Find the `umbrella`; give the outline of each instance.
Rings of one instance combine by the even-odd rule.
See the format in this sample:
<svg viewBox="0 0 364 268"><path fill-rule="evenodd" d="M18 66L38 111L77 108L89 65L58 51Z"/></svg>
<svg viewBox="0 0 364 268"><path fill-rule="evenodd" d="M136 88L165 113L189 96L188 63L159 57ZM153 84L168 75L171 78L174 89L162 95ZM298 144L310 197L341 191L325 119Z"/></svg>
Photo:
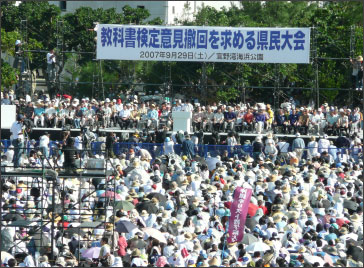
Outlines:
<svg viewBox="0 0 364 268"><path fill-rule="evenodd" d="M307 263L314 264L316 262L320 264L319 266L323 267L325 263L325 262L321 257L317 256L316 256L308 255L310 256L306 256L304 257L305 261L309 262Z"/></svg>
<svg viewBox="0 0 364 268"><path fill-rule="evenodd" d="M255 216L256 212L257 211L259 207L256 205L252 203L249 203L248 209L248 213L251 217Z"/></svg>
<svg viewBox="0 0 364 268"><path fill-rule="evenodd" d="M245 233L243 238L242 243L246 245L249 245L255 242L258 242L259 240L258 238L253 235L249 233Z"/></svg>
<svg viewBox="0 0 364 268"><path fill-rule="evenodd" d="M357 210L358 206L358 203L354 202L355 201L345 200L343 204L344 208L346 208L352 210Z"/></svg>
<svg viewBox="0 0 364 268"><path fill-rule="evenodd" d="M147 198L152 199L154 197L158 199L160 203L160 204L164 206L166 204L167 200L167 199L164 194L163 196L161 193L154 192L156 193L151 193L147 195Z"/></svg>
<svg viewBox="0 0 364 268"><path fill-rule="evenodd" d="M1 265L7 258L8 260L14 258L12 255L5 251L1 251Z"/></svg>
<svg viewBox="0 0 364 268"><path fill-rule="evenodd" d="M115 202L115 209L121 209L125 211L130 211L134 209L134 205L131 202L127 201L119 201Z"/></svg>
<svg viewBox="0 0 364 268"><path fill-rule="evenodd" d="M322 200L322 206L327 209L328 208L332 207L332 205L330 201L328 200Z"/></svg>
<svg viewBox="0 0 364 268"><path fill-rule="evenodd" d="M346 253L349 255L351 255L353 260L358 261L359 261L363 262L364 260L363 249L361 247L349 245L348 249Z"/></svg>
<svg viewBox="0 0 364 268"><path fill-rule="evenodd" d="M328 263L330 266L334 266L333 263L333 261L330 255L329 254L325 254L323 260L324 258L324 261Z"/></svg>
<svg viewBox="0 0 364 268"><path fill-rule="evenodd" d="M141 211L145 210L149 213L151 214L152 213L157 213L158 211L158 209L152 202L148 201L147 202L139 203L136 205L136 208L138 212L143 212Z"/></svg>
<svg viewBox="0 0 364 268"><path fill-rule="evenodd" d="M8 221L24 221L24 219L21 215L17 214L6 214L8 215L4 216L3 220Z"/></svg>
<svg viewBox="0 0 364 268"><path fill-rule="evenodd" d="M258 222L253 218L246 218L245 226L251 230L253 230L257 224Z"/></svg>
<svg viewBox="0 0 364 268"><path fill-rule="evenodd" d="M122 198L119 194L115 194L117 193L110 191L108 191L106 192L100 195L102 196L99 197L106 197L113 198L121 200Z"/></svg>
<svg viewBox="0 0 364 268"><path fill-rule="evenodd" d="M268 191L266 191L263 193L267 196L268 196L269 199L273 202L276 195L274 191L272 190Z"/></svg>
<svg viewBox="0 0 364 268"><path fill-rule="evenodd" d="M88 249L87 249L82 253L82 257L87 258L91 258L91 259L95 258L99 258L100 253L100 249L102 248L98 247L93 247Z"/></svg>
<svg viewBox="0 0 364 268"><path fill-rule="evenodd" d="M148 227L146 228L141 229L149 236L154 238L158 240L159 242L167 244L167 242L165 236L158 230L154 228Z"/></svg>
<svg viewBox="0 0 364 268"><path fill-rule="evenodd" d="M330 266L333 266L333 262L332 258L328 253L322 252L318 252L314 253L316 257L317 256L318 256L322 258L325 263L326 263L326 262L330 264ZM315 256L310 256L310 257L314 257ZM312 263L314 263L313 261Z"/></svg>
<svg viewBox="0 0 364 268"><path fill-rule="evenodd" d="M255 242L247 246L246 251L249 252L261 252L265 251L270 250L270 247L266 244L263 242Z"/></svg>
<svg viewBox="0 0 364 268"><path fill-rule="evenodd" d="M87 233L83 230L77 227L71 227L64 231L65 234L69 234L70 236L74 234L78 234L82 236L86 234Z"/></svg>
<svg viewBox="0 0 364 268"><path fill-rule="evenodd" d="M116 224L116 231L120 233L129 233L136 228L139 228L136 225L129 221L121 220L123 221L118 221Z"/></svg>
<svg viewBox="0 0 364 268"><path fill-rule="evenodd" d="M105 193L105 190L97 190L96 192L96 196L99 197L104 193Z"/></svg>

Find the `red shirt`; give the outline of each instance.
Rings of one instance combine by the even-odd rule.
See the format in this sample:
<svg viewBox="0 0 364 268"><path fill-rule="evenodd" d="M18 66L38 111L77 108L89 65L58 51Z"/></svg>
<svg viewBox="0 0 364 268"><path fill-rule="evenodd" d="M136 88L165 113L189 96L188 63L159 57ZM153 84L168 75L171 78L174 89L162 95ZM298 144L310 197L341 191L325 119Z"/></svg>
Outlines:
<svg viewBox="0 0 364 268"><path fill-rule="evenodd" d="M248 123L251 123L252 122L254 117L253 113L248 114L248 113L244 115L244 121Z"/></svg>
<svg viewBox="0 0 364 268"><path fill-rule="evenodd" d="M260 207L263 211L264 215L267 215L268 213L268 211L266 207L264 206L259 206L259 209Z"/></svg>
<svg viewBox="0 0 364 268"><path fill-rule="evenodd" d="M345 220L341 218L338 219L336 219L336 223L337 223L339 227L342 227L343 224L348 223L350 222L347 220Z"/></svg>

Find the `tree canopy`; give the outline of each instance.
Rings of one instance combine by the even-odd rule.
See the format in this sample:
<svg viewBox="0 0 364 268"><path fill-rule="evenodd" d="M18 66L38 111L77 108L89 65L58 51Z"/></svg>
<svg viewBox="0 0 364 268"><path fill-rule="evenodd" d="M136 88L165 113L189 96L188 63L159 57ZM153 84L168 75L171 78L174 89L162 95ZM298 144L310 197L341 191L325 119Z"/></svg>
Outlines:
<svg viewBox="0 0 364 268"><path fill-rule="evenodd" d="M315 64L263 64L241 63L215 63L183 62L104 61L100 64L95 61L95 32L88 30L94 27L94 22L117 24L142 24L159 25L164 22L159 18L149 21L149 10L125 6L120 14L114 9L93 9L86 7L79 8L75 12L62 15L59 8L46 2L24 1L17 7L9 2L2 2L2 36L6 40L2 44L2 50L12 53L14 40L21 37L21 20L27 19L28 34L27 49L46 50L57 45L57 22L63 21L63 50L68 51L91 52L83 54L65 54L65 59L61 64L72 76L72 81L77 76L80 83L67 89L86 95L91 95L90 84L85 83L93 81L94 74L99 74L101 65L106 90L118 94L138 83L145 84L145 89L151 92L167 90L171 93L179 92L211 102L216 100L235 101L242 97L243 87L251 100L271 101L274 87L281 90L281 96L292 95L306 101L315 94ZM346 1L338 2L327 1L321 6L316 2L298 1L267 1L263 3L256 1L242 1L241 7L224 8L220 10L207 6L199 9L193 20L187 20L187 16L182 16L177 23L184 25L197 25L243 27L313 27L311 42L315 39L317 46L319 88L350 88L351 65L348 59L362 54L363 32L362 28L363 14L363 3ZM348 92L336 90L321 90L321 100L333 103L342 101ZM45 68L45 53L29 53L32 68ZM207 76L203 78L203 67ZM352 47L349 41L354 41ZM189 11L187 6L186 15Z"/></svg>

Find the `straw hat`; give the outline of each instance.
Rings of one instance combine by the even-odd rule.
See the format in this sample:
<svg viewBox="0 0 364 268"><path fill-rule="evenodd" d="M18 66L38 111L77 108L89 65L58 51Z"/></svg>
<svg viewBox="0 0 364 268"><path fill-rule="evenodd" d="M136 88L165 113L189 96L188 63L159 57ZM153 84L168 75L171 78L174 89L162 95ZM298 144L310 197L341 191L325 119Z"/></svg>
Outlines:
<svg viewBox="0 0 364 268"><path fill-rule="evenodd" d="M192 240L193 238L191 233L189 232L187 232L187 234L186 232L184 236L186 240Z"/></svg>
<svg viewBox="0 0 364 268"><path fill-rule="evenodd" d="M134 187L139 187L140 185L139 181L137 180L135 180L133 181L131 186Z"/></svg>
<svg viewBox="0 0 364 268"><path fill-rule="evenodd" d="M113 229L113 224L111 223L106 223L106 227L105 230L108 231L112 231Z"/></svg>
<svg viewBox="0 0 364 268"><path fill-rule="evenodd" d="M363 61L363 57L360 55L356 57L356 60L359 61Z"/></svg>
<svg viewBox="0 0 364 268"><path fill-rule="evenodd" d="M345 227L343 227L339 229L339 233L342 235L344 235L348 234L348 229Z"/></svg>
<svg viewBox="0 0 364 268"><path fill-rule="evenodd" d="M176 190L178 186L177 182L173 181L171 184L171 188L172 190Z"/></svg>
<svg viewBox="0 0 364 268"><path fill-rule="evenodd" d="M148 216L149 215L147 211L146 210L142 210L141 214L139 215L142 216Z"/></svg>
<svg viewBox="0 0 364 268"><path fill-rule="evenodd" d="M129 194L130 196L136 198L134 197L138 197L138 195L133 187L129 192Z"/></svg>
<svg viewBox="0 0 364 268"><path fill-rule="evenodd" d="M299 219L300 213L296 211L289 211L288 214L288 218L290 218Z"/></svg>
<svg viewBox="0 0 364 268"><path fill-rule="evenodd" d="M141 253L142 252L138 249L134 249L132 252L131 256L134 257L140 257Z"/></svg>
<svg viewBox="0 0 364 268"><path fill-rule="evenodd" d="M216 186L210 185L207 187L207 191L210 193L215 193L217 190Z"/></svg>
<svg viewBox="0 0 364 268"><path fill-rule="evenodd" d="M126 201L132 202L133 200L133 198L129 195L128 195L125 200Z"/></svg>
<svg viewBox="0 0 364 268"><path fill-rule="evenodd" d="M282 192L284 193L288 193L290 190L288 186L286 185L285 184L282 188Z"/></svg>
<svg viewBox="0 0 364 268"><path fill-rule="evenodd" d="M273 219L274 223L278 223L282 221L282 215L280 213L276 213L278 214L273 215Z"/></svg>
<svg viewBox="0 0 364 268"><path fill-rule="evenodd" d="M350 217L350 219L351 221L356 222L360 222L360 216L356 213L354 214Z"/></svg>
<svg viewBox="0 0 364 268"><path fill-rule="evenodd" d="M219 262L217 258L215 257L212 258L212 259L208 261L208 264L211 266L218 266L219 264Z"/></svg>
<svg viewBox="0 0 364 268"><path fill-rule="evenodd" d="M159 203L159 200L157 198L153 197L151 200L152 203L157 204Z"/></svg>
<svg viewBox="0 0 364 268"><path fill-rule="evenodd" d="M45 255L43 255L39 257L39 262L48 262L48 257Z"/></svg>
<svg viewBox="0 0 364 268"><path fill-rule="evenodd" d="M306 247L305 246L301 246L298 251L300 253L305 253L306 251Z"/></svg>
<svg viewBox="0 0 364 268"><path fill-rule="evenodd" d="M297 200L301 202L302 203L306 203L304 204L308 203L309 200L307 195L301 194L297 197Z"/></svg>
<svg viewBox="0 0 364 268"><path fill-rule="evenodd" d="M273 246L273 242L270 240L266 240L263 242L269 246Z"/></svg>

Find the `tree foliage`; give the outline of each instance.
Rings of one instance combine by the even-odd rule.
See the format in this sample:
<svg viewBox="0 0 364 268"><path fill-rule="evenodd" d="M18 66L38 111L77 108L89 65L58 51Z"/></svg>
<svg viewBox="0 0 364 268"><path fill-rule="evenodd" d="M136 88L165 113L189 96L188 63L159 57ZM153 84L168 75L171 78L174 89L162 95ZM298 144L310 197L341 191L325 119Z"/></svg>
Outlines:
<svg viewBox="0 0 364 268"><path fill-rule="evenodd" d="M17 70L13 68L6 62L2 59L1 60L1 91L2 91L6 88L8 89L17 82L17 78L18 70Z"/></svg>
<svg viewBox="0 0 364 268"><path fill-rule="evenodd" d="M245 87L252 100L272 102L274 88L284 88L281 95L293 95L305 102L314 96L316 70L314 64L262 64L240 63L205 63L207 80L203 81L203 64L198 62L102 61L103 81L119 83L120 85L104 85L107 90L118 91L130 88L136 83L145 83L149 92L164 90L170 85L170 92L178 92L207 101L214 101L217 97L222 100L232 101L235 95L239 95ZM363 13L363 3L348 1L327 1L320 7L316 1L242 1L241 7L224 8L220 10L207 6L200 9L192 20L188 19L192 7L187 6L178 23L185 25L223 26L240 27L313 27L311 41L317 40L319 88L350 88L351 67L348 58L361 54L363 39L362 29ZM94 22L117 24L142 24L159 25L164 22L159 18L148 21L150 15L149 10L125 6L120 14L114 9L93 9L85 7L79 8L75 12L62 15L59 8L46 2L24 1L17 8L10 2L2 2L2 50L12 53L14 41L21 36L21 20L27 19L28 29L27 48L47 50L56 46L57 34L57 21L63 21L64 50L73 51L96 52L95 32L87 30L94 28ZM70 88L82 94L91 94L90 86L80 82L92 81L95 74L100 73L99 63L93 61L95 54L90 53L73 56L65 54L65 62L72 57L73 64L69 64L65 67L73 79L79 77L79 86ZM340 102L346 97L346 91L328 90L321 90L321 101ZM46 68L45 53L31 53L31 68ZM350 43L352 31L354 32L354 41L353 48L350 52ZM293 88L307 88L303 91ZM254 87L266 87L266 89L258 89ZM357 28L351 30L352 25Z"/></svg>

